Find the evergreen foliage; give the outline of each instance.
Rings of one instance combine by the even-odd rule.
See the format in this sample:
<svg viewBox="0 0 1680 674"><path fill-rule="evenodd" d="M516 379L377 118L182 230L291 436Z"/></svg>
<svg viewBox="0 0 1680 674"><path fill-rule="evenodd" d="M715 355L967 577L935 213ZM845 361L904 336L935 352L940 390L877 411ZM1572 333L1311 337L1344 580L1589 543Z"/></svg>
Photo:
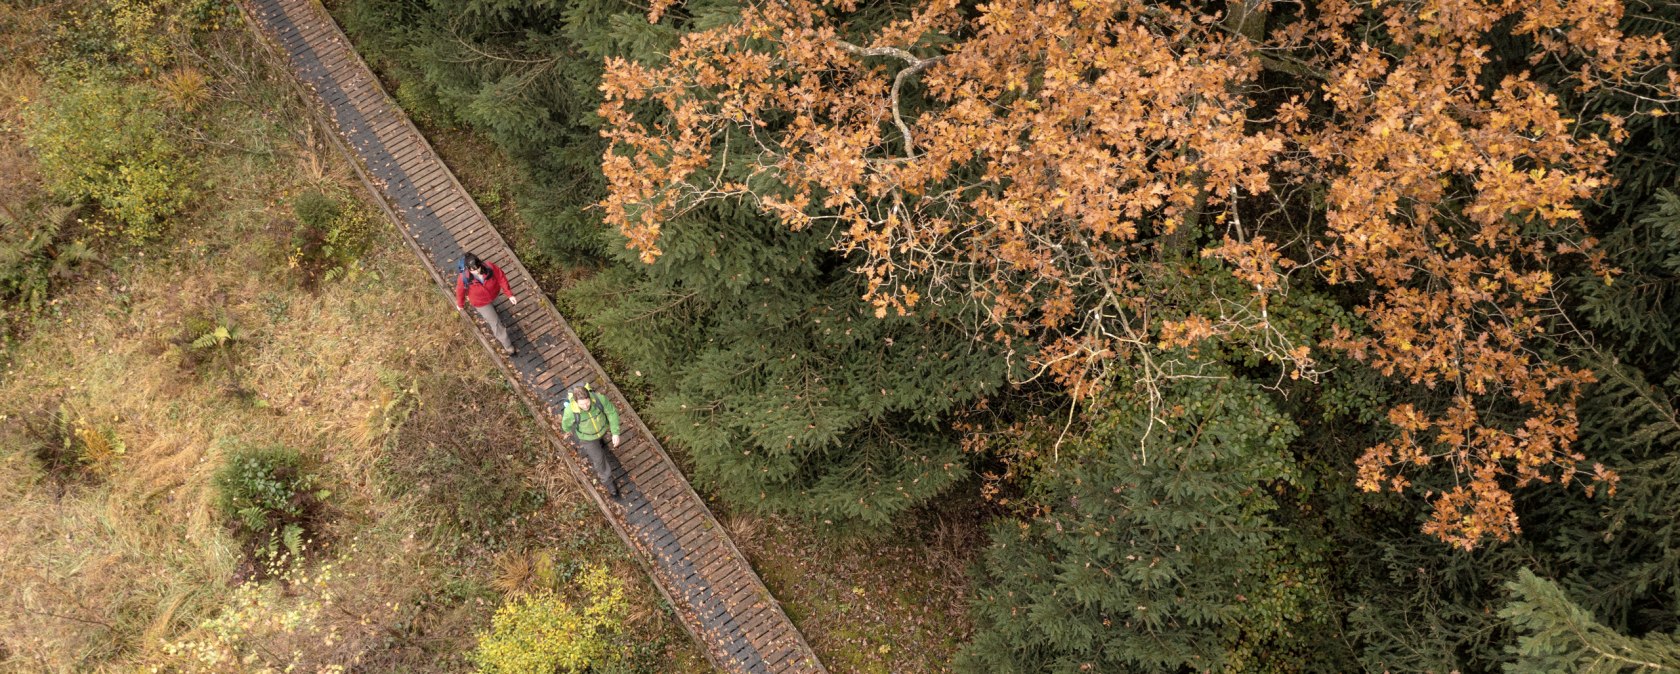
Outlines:
<svg viewBox="0 0 1680 674"><path fill-rule="evenodd" d="M1167 394L1165 419L1151 419L1147 403L1124 391L1098 406L1090 435L1062 447L1060 459L1033 481L1044 510L1026 521L995 524L976 605L977 635L962 655L961 669L974 672L1195 671L1258 671L1309 655L1310 646L1299 641L1305 625L1325 615L1325 586L1303 557L1307 554L1273 518L1277 494L1300 479L1287 445L1300 431L1254 383L1234 378L1176 382Z"/></svg>
<svg viewBox="0 0 1680 674"><path fill-rule="evenodd" d="M1591 613L1573 602L1558 586L1525 568L1519 571L1516 579L1505 584L1514 597L1499 614L1522 633L1513 649L1519 658L1504 670L1513 674L1547 674L1566 671L1582 674L1614 674L1625 672L1680 671L1680 634L1653 633L1643 638L1633 638L1620 634L1598 622Z"/></svg>
<svg viewBox="0 0 1680 674"><path fill-rule="evenodd" d="M515 192L521 215L530 224L545 255L567 263L600 264L612 245L598 218L585 212L603 191L598 163L602 145L592 121L603 52L616 46L612 28L616 14L641 12L633 3L613 1L516 3L491 0L430 0L422 3L393 0L359 0L348 7L344 22L376 62L391 67L398 81L397 98L423 118L467 126L489 137L522 168L527 181Z"/></svg>
<svg viewBox="0 0 1680 674"><path fill-rule="evenodd" d="M652 265L611 270L565 294L598 327L608 348L638 365L656 387L652 415L661 430L692 452L700 480L718 487L726 499L743 506L799 514L843 526L885 527L897 514L940 495L969 474L957 437L938 420L996 390L1003 380L1004 362L984 344L973 343L938 314L875 320L860 300L857 278L845 271L824 237L814 232L788 232L753 214L713 208L672 231L667 255Z"/></svg>
<svg viewBox="0 0 1680 674"><path fill-rule="evenodd" d="M1612 257L1620 273L1607 278L1581 278L1575 284L1580 296L1580 311L1602 338L1616 340L1615 351L1659 369L1653 373L1660 379L1665 372L1675 371L1674 356L1680 353L1680 196L1667 189L1656 191L1653 200L1633 222L1610 231L1602 244Z"/></svg>

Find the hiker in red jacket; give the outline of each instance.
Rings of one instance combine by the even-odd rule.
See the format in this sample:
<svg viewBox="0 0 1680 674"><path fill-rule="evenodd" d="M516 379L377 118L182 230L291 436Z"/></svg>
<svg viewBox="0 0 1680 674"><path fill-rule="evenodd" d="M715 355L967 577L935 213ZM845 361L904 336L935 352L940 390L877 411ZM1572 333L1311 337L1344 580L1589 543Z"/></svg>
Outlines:
<svg viewBox="0 0 1680 674"><path fill-rule="evenodd" d="M463 309L465 304L469 301L491 330L495 338L509 353L510 357L518 355L493 304L498 295L505 293L510 304L517 304L517 299L512 293L503 270L491 263L482 260L468 252L464 257L455 292L457 307Z"/></svg>

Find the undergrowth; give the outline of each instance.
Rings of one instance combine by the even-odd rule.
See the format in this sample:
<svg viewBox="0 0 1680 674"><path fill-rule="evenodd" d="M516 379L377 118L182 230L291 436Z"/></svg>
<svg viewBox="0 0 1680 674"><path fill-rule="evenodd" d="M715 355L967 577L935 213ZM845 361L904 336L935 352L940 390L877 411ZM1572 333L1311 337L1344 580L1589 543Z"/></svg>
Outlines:
<svg viewBox="0 0 1680 674"><path fill-rule="evenodd" d="M234 444L226 454L213 482L217 495L217 509L228 519L256 576L275 565L302 559L304 548L322 529L329 491L321 486L313 464L297 450L281 446L253 446Z"/></svg>
<svg viewBox="0 0 1680 674"><path fill-rule="evenodd" d="M480 633L472 659L481 674L566 674L628 672L626 622L630 609L624 595L623 584L603 566L590 565L583 568L575 580L571 600L554 589L544 588L531 592L516 592L497 610L490 630Z"/></svg>
<svg viewBox="0 0 1680 674"><path fill-rule="evenodd" d="M357 261L366 249L374 225L367 210L345 200L317 190L307 190L293 197L291 205L296 218L289 226L288 266L298 271L302 285L313 292L321 283L347 276L356 270Z"/></svg>

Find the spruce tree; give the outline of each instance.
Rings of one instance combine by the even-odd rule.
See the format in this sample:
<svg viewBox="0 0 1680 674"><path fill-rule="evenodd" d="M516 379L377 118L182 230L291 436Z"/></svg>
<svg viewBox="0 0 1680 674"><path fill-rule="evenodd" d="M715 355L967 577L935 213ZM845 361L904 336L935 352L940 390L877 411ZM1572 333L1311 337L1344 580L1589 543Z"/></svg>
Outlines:
<svg viewBox="0 0 1680 674"><path fill-rule="evenodd" d="M1576 604L1556 585L1525 568L1519 571L1516 579L1505 584L1513 597L1499 615L1522 634L1511 649L1518 659L1504 669L1511 674L1550 674L1554 672L1573 672L1581 674L1615 674L1626 672L1680 671L1680 634L1655 633L1641 638L1625 636L1599 623L1592 614Z"/></svg>
<svg viewBox="0 0 1680 674"><path fill-rule="evenodd" d="M1161 415L1152 419L1148 403L1128 390L1118 390L1094 406L1092 432L1061 447L1060 454L1032 483L1041 512L1027 520L995 524L978 587L975 639L962 653L958 669L974 672L1104 672L1253 671L1293 657L1289 636L1326 609L1324 589L1303 563L1302 551L1274 521L1275 495L1300 475L1286 447L1299 431L1256 384L1237 377L1176 381L1165 394Z"/></svg>

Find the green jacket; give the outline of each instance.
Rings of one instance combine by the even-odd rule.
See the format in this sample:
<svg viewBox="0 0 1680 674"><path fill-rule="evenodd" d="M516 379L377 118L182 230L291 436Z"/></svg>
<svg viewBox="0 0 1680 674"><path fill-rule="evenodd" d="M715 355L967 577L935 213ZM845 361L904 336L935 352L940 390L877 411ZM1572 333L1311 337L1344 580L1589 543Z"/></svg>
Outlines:
<svg viewBox="0 0 1680 674"><path fill-rule="evenodd" d="M581 441L592 441L600 438L610 430L611 435L618 435L620 431L620 422L618 412L611 402L598 393L590 392L592 404L588 411L581 411L576 408L575 402L568 400L563 407L562 420L562 428L572 433Z"/></svg>

